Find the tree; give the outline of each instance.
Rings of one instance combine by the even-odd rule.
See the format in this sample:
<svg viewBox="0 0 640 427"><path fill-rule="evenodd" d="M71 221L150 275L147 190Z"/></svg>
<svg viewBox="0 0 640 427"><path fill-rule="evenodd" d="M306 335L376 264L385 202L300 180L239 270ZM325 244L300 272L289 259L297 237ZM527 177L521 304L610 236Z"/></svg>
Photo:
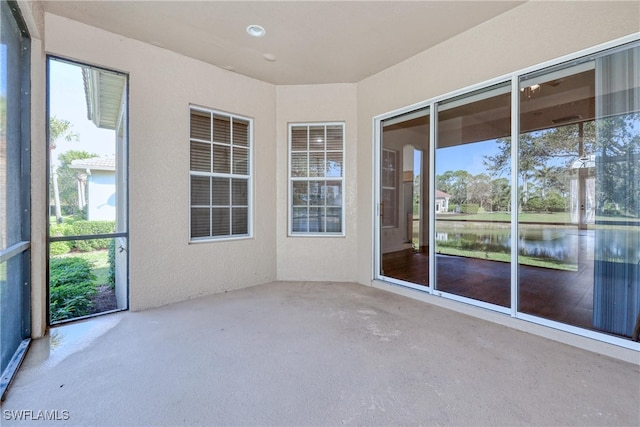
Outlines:
<svg viewBox="0 0 640 427"><path fill-rule="evenodd" d="M470 176L467 185L467 201L479 204L480 208L485 208L485 204L487 203L491 204L492 199L491 194L492 187L489 175L482 173L474 176Z"/></svg>
<svg viewBox="0 0 640 427"><path fill-rule="evenodd" d="M491 181L492 205L492 211L510 211L510 206L511 188L509 179L502 177L503 178L498 178Z"/></svg>
<svg viewBox="0 0 640 427"><path fill-rule="evenodd" d="M534 177L540 182L541 186L541 197L544 199L546 195L549 182L556 172L556 168L554 166L542 165L534 171Z"/></svg>
<svg viewBox="0 0 640 427"><path fill-rule="evenodd" d="M598 138L596 149L596 206L599 214L607 214L611 206L615 206L615 210L627 216L640 218L640 113L629 113L597 120Z"/></svg>
<svg viewBox="0 0 640 427"><path fill-rule="evenodd" d="M86 176L85 171L71 168L71 164L73 160L93 158L98 155L84 151L70 150L62 153L58 157L59 163L57 172L59 187L59 194L61 206L66 206L69 210L69 214L74 215L84 208L84 204L83 197L86 180Z"/></svg>
<svg viewBox="0 0 640 427"><path fill-rule="evenodd" d="M69 142L79 140L79 135L71 130L72 125L68 120L59 119L55 116L51 116L49 122L49 145L50 155L56 149L57 143L61 138ZM55 213L57 223L62 223L62 216L59 191L58 182L58 169L56 164L51 160L51 174L54 197Z"/></svg>
<svg viewBox="0 0 640 427"><path fill-rule="evenodd" d="M450 205L460 205L466 203L467 199L467 186L471 176L467 171L461 170L455 171L447 171L441 175L436 176L436 189L444 192L452 196L450 200Z"/></svg>
<svg viewBox="0 0 640 427"><path fill-rule="evenodd" d="M540 170L559 164L566 170L570 167L571 163L577 159L594 153L596 145L596 127L594 122L581 123L562 126L520 134L518 138L519 148L519 179L521 187L520 202L525 204L532 195L530 184L533 179L540 176ZM511 173L511 138L497 139L499 150L495 156L485 156L483 162L487 169L494 176ZM547 190L547 181L542 186L545 193ZM564 182L561 180L555 180L559 184Z"/></svg>

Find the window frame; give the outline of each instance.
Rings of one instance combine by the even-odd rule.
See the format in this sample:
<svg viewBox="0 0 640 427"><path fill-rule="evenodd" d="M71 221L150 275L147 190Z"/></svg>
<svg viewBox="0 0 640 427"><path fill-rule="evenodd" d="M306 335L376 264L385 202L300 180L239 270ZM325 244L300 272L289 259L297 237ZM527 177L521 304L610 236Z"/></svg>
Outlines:
<svg viewBox="0 0 640 427"><path fill-rule="evenodd" d="M190 104L189 109L188 129L189 153L189 166L188 170L189 194L188 214L189 220L189 244L239 240L253 238L253 206L254 202L253 185L253 178L254 174L253 165L254 119L250 117L206 107ZM192 180L193 176L226 178L230 180L230 188L234 179L247 180L247 233L239 234L233 234L233 208L238 206L233 205L231 187L229 193L229 204L223 206L229 209L229 234L214 236L213 231L211 210L216 207L221 207L213 203L213 188L210 187L210 199L207 207L210 211L209 236L192 237L193 223L193 187ZM229 163L229 173L213 172L213 156L211 156L211 169L207 172L193 170L191 164L191 153L193 141L229 147L229 154L227 159ZM239 120L247 123L247 174L233 173L232 167L233 163L233 120ZM208 141L203 139L191 138L192 112L204 113L210 115L210 137ZM230 121L229 134L229 143L217 142L213 138L214 116L225 118ZM239 144L239 148L246 148ZM195 205L199 207L204 207L204 205Z"/></svg>
<svg viewBox="0 0 640 427"><path fill-rule="evenodd" d="M288 139L287 143L288 161L288 174L287 178L288 194L288 223L287 232L288 237L346 237L345 210L346 155L346 123L343 121L328 121L326 122L292 122L288 123ZM328 231L293 231L293 182L316 182L318 181L340 181L341 185L340 202L340 232ZM311 150L309 146L309 128L314 127L324 127L325 135L325 145L323 151L325 162L327 158L327 153L336 153L340 152L342 155L342 161L341 176L326 176L326 163L324 176L310 177L307 168L307 176L301 177L296 177L292 176L292 136L293 129L307 127L307 150L294 152L307 153L307 160L310 152L321 152L318 150ZM341 150L327 150L326 143L326 132L328 127L337 127L338 125L341 129L342 139L342 146ZM307 161L307 166L310 164L308 159ZM327 209L326 204L323 208Z"/></svg>

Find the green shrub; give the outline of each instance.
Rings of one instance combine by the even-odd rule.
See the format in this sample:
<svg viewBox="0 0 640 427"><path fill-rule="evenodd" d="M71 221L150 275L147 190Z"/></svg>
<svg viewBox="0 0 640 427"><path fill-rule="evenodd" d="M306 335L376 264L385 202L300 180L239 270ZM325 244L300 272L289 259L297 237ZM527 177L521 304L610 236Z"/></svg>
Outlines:
<svg viewBox="0 0 640 427"><path fill-rule="evenodd" d="M545 208L543 200L539 197L536 196L531 198L527 201L526 207L528 211L535 211L537 212L545 210Z"/></svg>
<svg viewBox="0 0 640 427"><path fill-rule="evenodd" d="M54 237L71 236L73 232L72 224L70 223L64 222L60 224L51 224L50 227L50 235Z"/></svg>
<svg viewBox="0 0 640 427"><path fill-rule="evenodd" d="M69 244L70 242L63 241L59 241L57 242L52 242L49 249L50 255L54 256L57 255L62 255L68 253L71 249L71 245Z"/></svg>
<svg viewBox="0 0 640 427"><path fill-rule="evenodd" d="M108 255L108 265L109 263L108 272L108 283L112 290L115 286L115 271L116 273L115 264L115 247L116 239L111 239L109 244Z"/></svg>
<svg viewBox="0 0 640 427"><path fill-rule="evenodd" d="M91 235L111 233L115 232L115 221L93 221L77 220L72 225L72 231L73 235ZM113 239L106 238L104 239L78 240L73 243L76 250L85 252L95 250L108 249L109 242Z"/></svg>
<svg viewBox="0 0 640 427"><path fill-rule="evenodd" d="M111 233L115 232L115 221L95 221L79 220L71 218L65 218L65 222L61 224L52 224L50 227L50 235L54 237L68 236L97 235ZM108 249L109 243L112 239L107 238L103 239L80 240L67 242L70 248L82 252L86 252L103 249Z"/></svg>
<svg viewBox="0 0 640 427"><path fill-rule="evenodd" d="M545 206L549 211L554 212L561 212L565 211L565 207L566 203L564 198L560 194L553 192L548 194L544 200Z"/></svg>
<svg viewBox="0 0 640 427"><path fill-rule="evenodd" d="M58 321L83 316L89 314L92 307L91 297L95 296L97 292L94 282L96 278L92 271L92 267L90 263L82 258L72 257L65 258L52 258L50 262L50 315L51 321Z"/></svg>
<svg viewBox="0 0 640 427"><path fill-rule="evenodd" d="M479 209L479 204L476 204L470 203L468 204L462 204L461 207L461 212L467 214L477 214Z"/></svg>

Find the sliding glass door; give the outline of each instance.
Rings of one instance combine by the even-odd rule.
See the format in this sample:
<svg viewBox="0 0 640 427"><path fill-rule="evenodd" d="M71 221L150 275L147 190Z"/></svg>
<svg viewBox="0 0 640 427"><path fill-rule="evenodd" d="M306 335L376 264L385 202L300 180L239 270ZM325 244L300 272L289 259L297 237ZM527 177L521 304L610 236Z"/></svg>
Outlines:
<svg viewBox="0 0 640 427"><path fill-rule="evenodd" d="M436 290L504 307L511 307L510 281L511 225L510 211L511 131L511 83L505 83L438 104L438 114L435 165L436 184L435 201L435 216Z"/></svg>
<svg viewBox="0 0 640 427"><path fill-rule="evenodd" d="M519 311L553 321L623 336L631 337L640 318L639 268L640 256L640 48L635 47L522 77L520 83L519 199L520 203L519 226Z"/></svg>
<svg viewBox="0 0 640 427"><path fill-rule="evenodd" d="M429 286L429 260L428 255L429 218L428 213L429 177L428 173L430 142L429 134L430 114L428 108L383 121L381 131L382 140L380 158L380 201L381 211L379 227L380 239L379 274L389 279L425 286Z"/></svg>
<svg viewBox="0 0 640 427"><path fill-rule="evenodd" d="M378 174L377 278L506 313L516 317L584 334L601 338L628 345L628 339L638 340L640 333L640 45L638 41L526 73L515 73L509 78L453 96L432 99L421 108L379 119Z"/></svg>

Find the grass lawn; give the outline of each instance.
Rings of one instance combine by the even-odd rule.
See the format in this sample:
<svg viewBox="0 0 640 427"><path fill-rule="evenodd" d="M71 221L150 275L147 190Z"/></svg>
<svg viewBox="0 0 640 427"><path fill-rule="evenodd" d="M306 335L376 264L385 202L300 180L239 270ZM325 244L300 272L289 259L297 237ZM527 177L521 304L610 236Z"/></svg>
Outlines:
<svg viewBox="0 0 640 427"><path fill-rule="evenodd" d="M511 214L507 212L488 212L490 213L468 214L445 214L437 215L437 220L468 221L484 221L507 222L511 222ZM571 223L570 213L564 212L556 212L554 213L522 213L518 215L519 221L523 222L544 223Z"/></svg>
<svg viewBox="0 0 640 427"><path fill-rule="evenodd" d="M437 220L452 221L478 221L511 222L511 214L508 212L485 212L487 213L469 214L439 214L436 216ZM525 223L535 223L546 224L550 223L571 224L571 216L569 212L544 212L542 213L520 213L518 216L519 221ZM615 216L597 216L596 220L605 223L597 226L600 227L607 227L606 222L609 221L630 225L640 225L640 218L634 218ZM588 226L593 227L593 223Z"/></svg>
<svg viewBox="0 0 640 427"><path fill-rule="evenodd" d="M492 252L488 252L477 250L467 250L442 246L436 247L436 252L441 254L457 256L504 262L510 262L510 254ZM575 265L551 261L553 260L524 256L518 256L519 264L537 267L569 271L575 271L578 269Z"/></svg>

